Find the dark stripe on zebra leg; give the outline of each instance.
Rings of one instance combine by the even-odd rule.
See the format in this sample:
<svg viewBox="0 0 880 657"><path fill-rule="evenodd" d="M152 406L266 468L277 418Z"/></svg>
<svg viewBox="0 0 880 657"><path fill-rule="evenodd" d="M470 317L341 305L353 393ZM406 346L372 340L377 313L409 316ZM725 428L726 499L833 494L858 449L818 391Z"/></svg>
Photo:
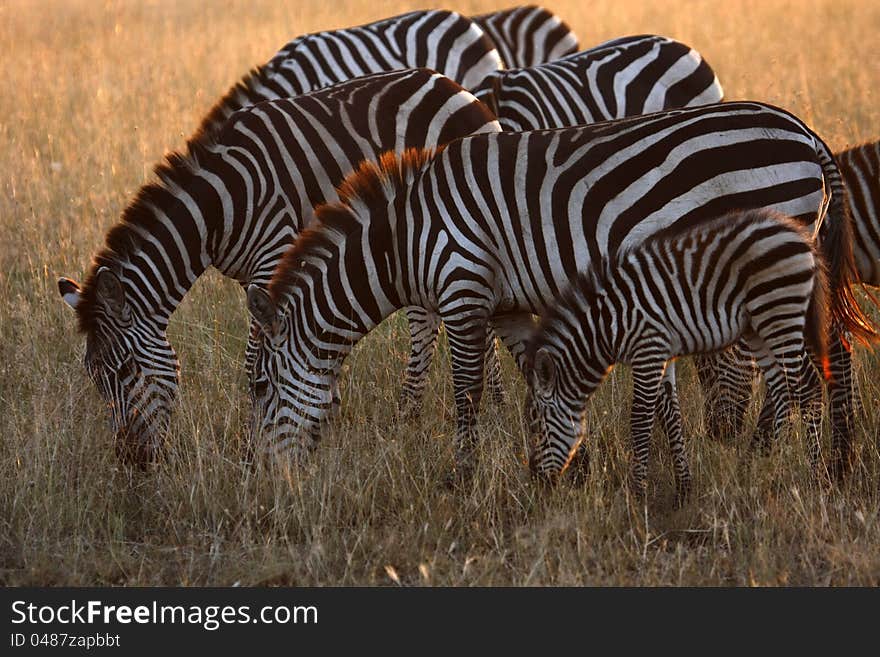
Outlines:
<svg viewBox="0 0 880 657"><path fill-rule="evenodd" d="M674 468L675 482L675 507L681 507L689 495L691 484L691 476L683 431L683 425L673 370L667 372L660 386L658 402L658 415L668 442ZM674 368L674 363L670 363L667 368Z"/></svg>
<svg viewBox="0 0 880 657"><path fill-rule="evenodd" d="M852 434L853 420L853 400L851 350L838 328L830 335L829 355L832 378L829 384L829 399L832 437L831 444L830 473L833 479L839 482L846 478L853 466Z"/></svg>
<svg viewBox="0 0 880 657"><path fill-rule="evenodd" d="M500 360L497 348L497 341L493 332L489 331L487 335L487 341L485 357L485 387L489 398L493 404L498 405L503 404L506 400L506 396L502 380L502 376Z"/></svg>

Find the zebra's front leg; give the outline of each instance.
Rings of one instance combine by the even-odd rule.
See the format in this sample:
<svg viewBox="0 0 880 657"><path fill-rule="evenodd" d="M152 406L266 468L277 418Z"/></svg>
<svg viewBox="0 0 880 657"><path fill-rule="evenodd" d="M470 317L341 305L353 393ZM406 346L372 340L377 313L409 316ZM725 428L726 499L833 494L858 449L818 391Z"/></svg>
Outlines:
<svg viewBox="0 0 880 657"><path fill-rule="evenodd" d="M405 312L409 323L411 342L411 352L407 366L405 378L399 399L399 412L402 417L412 417L419 414L427 382L429 371L436 345L440 322L439 316L434 313L419 307L412 306L406 308Z"/></svg>
<svg viewBox="0 0 880 657"><path fill-rule="evenodd" d="M673 463L676 487L675 503L677 507L683 505L690 492L691 476L683 433L683 427L677 390L675 361L671 361L667 365L660 387L658 398L657 414L668 440Z"/></svg>
<svg viewBox="0 0 880 657"><path fill-rule="evenodd" d="M657 357L655 349L652 354L643 358L634 358L632 367L633 385L633 398L630 424L632 447L631 489L639 500L644 500L647 487L647 480L650 440L661 382L664 376L666 359Z"/></svg>
<svg viewBox="0 0 880 657"><path fill-rule="evenodd" d="M488 328L486 319L471 316L460 320L450 320L445 322L452 364L452 374L457 417L455 445L455 473L458 480L467 479L472 473L475 466L477 439L477 414L482 396L485 360L485 347Z"/></svg>

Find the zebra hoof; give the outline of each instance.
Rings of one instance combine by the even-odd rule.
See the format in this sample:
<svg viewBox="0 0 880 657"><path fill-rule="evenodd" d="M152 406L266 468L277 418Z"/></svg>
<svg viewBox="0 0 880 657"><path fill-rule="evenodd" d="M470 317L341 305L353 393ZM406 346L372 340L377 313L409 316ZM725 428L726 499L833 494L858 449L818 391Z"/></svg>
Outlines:
<svg viewBox="0 0 880 657"><path fill-rule="evenodd" d="M676 484L675 495L673 505L675 509L680 509L685 506L690 496L691 489L690 480Z"/></svg>

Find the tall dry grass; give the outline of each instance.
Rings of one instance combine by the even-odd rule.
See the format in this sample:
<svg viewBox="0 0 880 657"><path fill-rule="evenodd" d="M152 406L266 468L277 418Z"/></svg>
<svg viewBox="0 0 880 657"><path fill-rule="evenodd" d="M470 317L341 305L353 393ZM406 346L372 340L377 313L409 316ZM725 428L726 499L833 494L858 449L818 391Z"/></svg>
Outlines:
<svg viewBox="0 0 880 657"><path fill-rule="evenodd" d="M0 2L3 92L0 105L0 581L6 584L383 584L392 582L442 584L880 584L877 429L880 363L862 349L856 359L865 409L857 421L860 464L851 483L839 491L814 486L801 441L794 439L766 458L749 458L742 443L724 445L702 435L701 396L686 367L681 394L695 477L695 495L684 510L672 510L671 468L663 449L655 449L649 506L632 510L625 495L627 376L615 375L590 406L592 477L583 489L533 490L520 461L526 448L517 415L523 384L506 363L512 403L483 413L482 462L471 489L451 494L440 485L451 462L453 406L445 351L432 373L425 416L408 424L393 420L394 400L407 349L401 322L389 321L355 350L344 372L344 411L308 467L250 469L239 462L247 404L241 367L246 321L240 290L216 274L202 278L173 319L170 335L182 358L182 387L167 464L150 474L130 473L115 460L100 401L81 368L82 339L54 286L58 274L81 277L104 234L165 151L179 147L211 104L239 76L297 34L375 19L414 8L409 3L228 1ZM755 98L787 107L808 121L835 149L878 136L880 72L870 54L880 29L880 5L850 0L772 1L580 2L561 0L549 4L576 29L584 46L621 35L652 32L671 35L697 47L716 69L730 98ZM490 2L450 2L467 14L492 9Z"/></svg>

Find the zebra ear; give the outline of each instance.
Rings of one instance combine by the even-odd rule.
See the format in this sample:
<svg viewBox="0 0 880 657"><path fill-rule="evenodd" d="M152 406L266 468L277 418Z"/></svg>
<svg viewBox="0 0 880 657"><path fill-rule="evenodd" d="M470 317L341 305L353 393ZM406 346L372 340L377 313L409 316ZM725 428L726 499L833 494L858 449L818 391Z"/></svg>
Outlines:
<svg viewBox="0 0 880 657"><path fill-rule="evenodd" d="M122 317L124 314L126 302L124 289L122 283L115 273L106 267L100 267L97 273L96 284L97 296L107 307L110 311L118 317Z"/></svg>
<svg viewBox="0 0 880 657"><path fill-rule="evenodd" d="M548 391L552 387L556 377L556 367L551 355L545 347L537 349L534 357L533 370L534 384L538 390Z"/></svg>
<svg viewBox="0 0 880 657"><path fill-rule="evenodd" d="M262 330L270 335L276 333L278 321L278 312L277 307L266 291L254 284L250 284L247 290L247 304L249 312L260 326Z"/></svg>
<svg viewBox="0 0 880 657"><path fill-rule="evenodd" d="M76 309L77 306L80 300L80 286L73 280L65 277L61 277L57 281L59 292L63 299L71 308Z"/></svg>

